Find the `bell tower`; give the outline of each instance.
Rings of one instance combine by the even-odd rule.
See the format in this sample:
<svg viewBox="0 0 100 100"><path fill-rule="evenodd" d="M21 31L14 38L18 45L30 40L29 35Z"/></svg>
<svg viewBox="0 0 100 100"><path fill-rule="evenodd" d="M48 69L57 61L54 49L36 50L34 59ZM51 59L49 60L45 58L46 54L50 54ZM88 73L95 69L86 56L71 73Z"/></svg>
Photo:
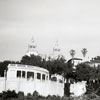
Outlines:
<svg viewBox="0 0 100 100"><path fill-rule="evenodd" d="M53 49L53 54L52 55L53 59L58 59L56 58L61 57L61 50L59 46L58 42L57 40Z"/></svg>
<svg viewBox="0 0 100 100"><path fill-rule="evenodd" d="M37 46L34 40L34 38L33 36L29 44L28 45L28 50L26 54L27 55L29 56L33 54L34 55L38 55L38 52L36 48L37 48Z"/></svg>

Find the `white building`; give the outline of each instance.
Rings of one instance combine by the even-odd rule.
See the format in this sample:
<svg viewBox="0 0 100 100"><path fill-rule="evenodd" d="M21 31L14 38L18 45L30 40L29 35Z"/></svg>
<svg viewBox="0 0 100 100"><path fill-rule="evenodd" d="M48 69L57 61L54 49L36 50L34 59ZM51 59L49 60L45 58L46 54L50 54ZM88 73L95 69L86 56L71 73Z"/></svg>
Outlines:
<svg viewBox="0 0 100 100"><path fill-rule="evenodd" d="M74 65L75 66L81 63L82 63L82 59L80 58L72 58L71 61Z"/></svg>
<svg viewBox="0 0 100 100"><path fill-rule="evenodd" d="M51 81L49 78L49 73L47 69L46 71L46 69L35 66L24 65L18 64L9 64L8 66L7 77L1 78L0 79L0 92L4 91L5 90L15 90L16 92L21 91L23 91L26 96L28 92L29 93L34 93L32 92L36 91L41 95L45 96L52 95L56 95L63 96L64 94L64 83L63 79L62 82L57 80L58 81Z"/></svg>
<svg viewBox="0 0 100 100"><path fill-rule="evenodd" d="M51 56L51 59L55 59L60 58L62 57L61 52L61 47L60 49L59 45L57 40L53 49L53 52Z"/></svg>
<svg viewBox="0 0 100 100"><path fill-rule="evenodd" d="M96 67L100 66L100 60L92 60L89 62L87 62L85 63L91 67Z"/></svg>
<svg viewBox="0 0 100 100"><path fill-rule="evenodd" d="M83 82L79 82L72 84L71 83L70 89L70 93L73 94L71 95L75 97L76 96L77 97L82 95L86 93L86 81L81 81Z"/></svg>
<svg viewBox="0 0 100 100"><path fill-rule="evenodd" d="M36 47L37 47L36 43L35 42L33 36L29 44L28 45L28 50L26 54L27 55L29 56L33 54L36 56L38 55L38 52Z"/></svg>

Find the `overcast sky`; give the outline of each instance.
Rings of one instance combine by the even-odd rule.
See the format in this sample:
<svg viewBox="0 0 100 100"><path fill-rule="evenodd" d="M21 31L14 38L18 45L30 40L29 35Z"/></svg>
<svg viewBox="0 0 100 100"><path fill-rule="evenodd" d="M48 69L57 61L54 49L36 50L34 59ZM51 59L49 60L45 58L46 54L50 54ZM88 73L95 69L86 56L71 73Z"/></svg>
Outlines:
<svg viewBox="0 0 100 100"><path fill-rule="evenodd" d="M76 53L75 57L82 57L81 50L83 48L87 48L88 52L86 57L94 57L98 55L100 55L100 0L0 0L0 61L7 60L20 60L22 56L26 53L29 42L33 35L37 44L37 48L39 52L39 53L46 54L51 54L54 45L56 40L60 41L59 42L59 46L61 47L62 53L66 58L70 58L69 52L71 49L75 49Z"/></svg>

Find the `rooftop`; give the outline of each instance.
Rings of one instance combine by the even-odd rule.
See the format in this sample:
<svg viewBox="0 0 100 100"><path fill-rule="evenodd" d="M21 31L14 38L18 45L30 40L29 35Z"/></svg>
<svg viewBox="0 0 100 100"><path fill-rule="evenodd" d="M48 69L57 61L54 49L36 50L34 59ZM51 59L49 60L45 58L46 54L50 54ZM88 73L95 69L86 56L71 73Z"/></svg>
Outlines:
<svg viewBox="0 0 100 100"><path fill-rule="evenodd" d="M24 69L29 70L35 70L44 72L48 73L50 72L46 69L36 66L27 65L17 64L10 64L8 65L8 69L11 68L18 69L22 69L26 70Z"/></svg>

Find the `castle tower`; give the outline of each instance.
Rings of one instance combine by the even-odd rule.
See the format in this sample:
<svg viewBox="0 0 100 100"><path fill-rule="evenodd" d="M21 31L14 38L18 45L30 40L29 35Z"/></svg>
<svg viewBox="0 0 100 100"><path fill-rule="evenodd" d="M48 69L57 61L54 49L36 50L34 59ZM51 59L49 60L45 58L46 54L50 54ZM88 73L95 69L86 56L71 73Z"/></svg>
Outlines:
<svg viewBox="0 0 100 100"><path fill-rule="evenodd" d="M54 59L58 59L56 58L61 57L61 50L59 46L59 45L57 40L53 49L52 58Z"/></svg>
<svg viewBox="0 0 100 100"><path fill-rule="evenodd" d="M28 45L28 50L26 54L27 55L29 56L32 55L32 54L37 56L38 54L38 52L36 48L37 46L35 43L33 36L29 44Z"/></svg>

